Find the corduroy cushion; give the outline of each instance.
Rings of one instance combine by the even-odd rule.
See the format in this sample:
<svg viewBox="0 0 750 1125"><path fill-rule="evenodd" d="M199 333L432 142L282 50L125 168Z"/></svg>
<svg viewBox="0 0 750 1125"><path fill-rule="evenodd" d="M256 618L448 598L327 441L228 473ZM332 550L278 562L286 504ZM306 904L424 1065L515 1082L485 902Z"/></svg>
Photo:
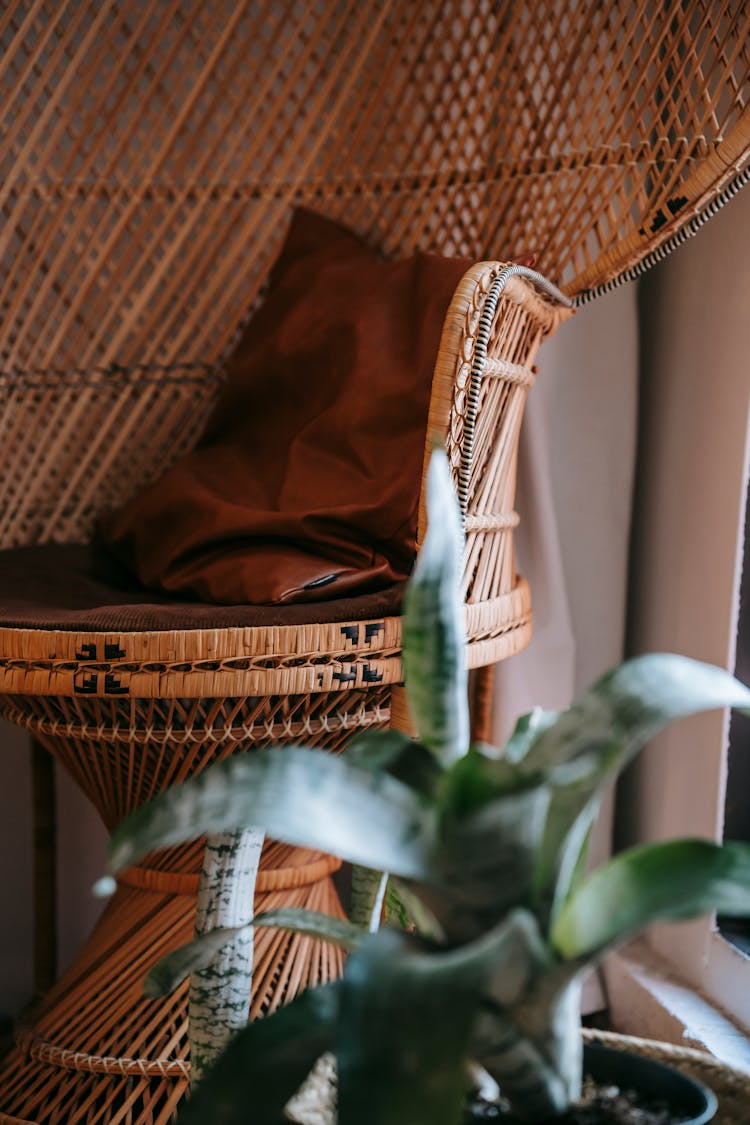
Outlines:
<svg viewBox="0 0 750 1125"><path fill-rule="evenodd" d="M397 262L383 261L350 231L307 210L298 210L272 275L266 300L247 328L229 365L227 384L198 447L100 525L104 541L148 588L222 604L274 604L335 598L377 590L407 578L414 560L418 500L432 375L444 318L453 293L470 262L422 254Z"/></svg>
<svg viewBox="0 0 750 1125"><path fill-rule="evenodd" d="M367 621L399 614L404 583L358 597L336 599L317 604L215 606L147 591L107 553L91 545L50 545L0 551L0 627L85 632L141 632L300 625L332 622Z"/></svg>

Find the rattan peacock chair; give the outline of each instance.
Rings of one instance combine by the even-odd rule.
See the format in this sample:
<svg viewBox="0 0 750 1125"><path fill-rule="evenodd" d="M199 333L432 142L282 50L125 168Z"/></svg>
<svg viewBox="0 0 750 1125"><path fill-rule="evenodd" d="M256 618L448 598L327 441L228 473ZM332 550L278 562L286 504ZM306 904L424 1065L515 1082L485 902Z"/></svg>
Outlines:
<svg viewBox="0 0 750 1125"><path fill-rule="evenodd" d="M428 430L444 434L466 522L465 585L469 665L483 670L520 649L530 640L530 591L514 569L513 544L516 448L523 406L540 344L569 313L569 299L535 272L493 260L507 248L529 250L580 304L691 233L745 179L750 143L750 18L743 5L551 3L349 2L191 4L186 0L32 3L8 3L0 16L5 114L1 445L0 584L11 593L0 626L0 713L27 727L74 777L111 827L140 800L224 755L297 738L337 752L359 728L408 722L401 688L399 605L385 595L278 611L265 607L192 607L175 602L115 599L92 578L74 607L54 595L61 574L86 572L86 546L96 516L151 480L195 440L220 384L223 365L274 257L293 204L302 202L346 223L391 255L425 249L477 259L460 284L446 318L433 383ZM159 854L125 876L86 947L23 1030L0 1078L0 1123L169 1122L188 1082L185 990L164 1001L144 1000L139 989L148 966L192 933L202 844ZM341 968L336 954L309 940L269 931L257 940L251 1016L259 1015ZM255 902L340 910L331 879L337 860L270 843L263 857ZM478 678L477 726L487 726L490 680L486 671ZM35 583L34 608L11 597L20 572Z"/></svg>

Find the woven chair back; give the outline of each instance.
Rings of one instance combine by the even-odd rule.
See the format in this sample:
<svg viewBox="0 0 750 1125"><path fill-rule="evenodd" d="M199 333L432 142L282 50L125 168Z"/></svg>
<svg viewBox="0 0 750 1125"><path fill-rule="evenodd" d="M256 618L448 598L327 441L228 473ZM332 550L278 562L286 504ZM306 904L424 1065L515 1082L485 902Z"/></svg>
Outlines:
<svg viewBox="0 0 750 1125"><path fill-rule="evenodd" d="M0 545L87 534L96 511L133 492L194 440L212 399L223 358L252 309L296 202L343 220L391 256L420 248L481 259L506 259L519 252L535 252L540 270L579 293L621 272L712 201L717 190L744 165L750 149L750 5L686 0L664 4L576 0L518 3L507 0L314 0L310 3L162 0L10 0L0 13L0 87L3 109L0 372L0 480Z"/></svg>

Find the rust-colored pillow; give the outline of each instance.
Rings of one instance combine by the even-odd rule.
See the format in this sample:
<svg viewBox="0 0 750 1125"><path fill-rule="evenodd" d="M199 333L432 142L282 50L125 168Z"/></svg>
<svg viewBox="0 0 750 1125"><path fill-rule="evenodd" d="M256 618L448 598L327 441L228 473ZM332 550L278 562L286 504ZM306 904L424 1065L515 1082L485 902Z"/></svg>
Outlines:
<svg viewBox="0 0 750 1125"><path fill-rule="evenodd" d="M260 604L320 600L374 590L408 577L414 558L417 511L431 380L444 317L454 290L470 262L424 254L394 262L381 260L354 233L308 210L298 210L272 275L266 300L247 328L229 365L227 382L200 443L159 480L101 522L102 538L148 587L223 604Z"/></svg>

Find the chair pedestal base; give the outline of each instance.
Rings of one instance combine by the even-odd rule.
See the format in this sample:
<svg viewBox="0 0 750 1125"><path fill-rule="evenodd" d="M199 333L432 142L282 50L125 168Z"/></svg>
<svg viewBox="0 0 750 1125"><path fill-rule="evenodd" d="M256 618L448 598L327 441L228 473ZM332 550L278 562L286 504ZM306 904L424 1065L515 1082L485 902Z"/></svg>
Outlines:
<svg viewBox="0 0 750 1125"><path fill-rule="evenodd" d="M164 955L192 938L203 842L157 852L124 874L86 946L45 999L0 1070L0 1125L167 1125L189 1083L187 981L171 996L153 1001L142 996L143 981L150 968ZM357 730L388 725L390 686L373 689L297 696L162 699L20 694L0 695L0 714L28 728L78 783L111 828L144 800L234 752L262 752L265 747L302 740L338 753ZM338 977L343 967L341 951L326 943L274 929L261 929L255 936L253 991L249 1019L270 1012L308 986ZM341 862L329 856L268 841L263 851L256 887L255 912L285 906L304 907L344 917L331 876Z"/></svg>

